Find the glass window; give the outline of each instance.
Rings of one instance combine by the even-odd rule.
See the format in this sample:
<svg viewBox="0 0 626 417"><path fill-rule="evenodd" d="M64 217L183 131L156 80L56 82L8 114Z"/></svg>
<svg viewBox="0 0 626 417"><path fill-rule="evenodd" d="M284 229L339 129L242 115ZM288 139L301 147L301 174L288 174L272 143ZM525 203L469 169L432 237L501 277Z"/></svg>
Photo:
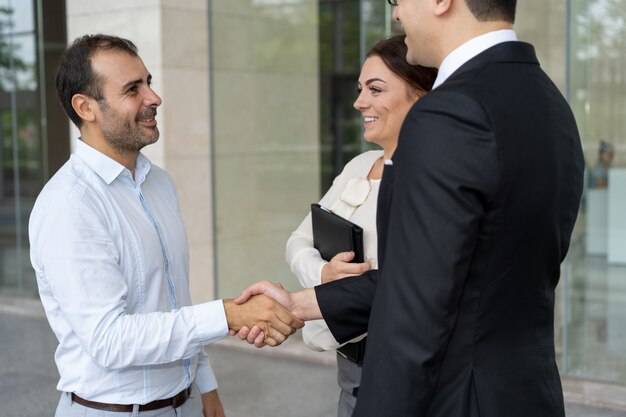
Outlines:
<svg viewBox="0 0 626 417"><path fill-rule="evenodd" d="M569 4L570 47L569 52L569 88L570 100L578 122L586 157L586 188L581 212L572 242L569 260L569 277L565 302L566 340L564 344L564 369L566 373L583 377L626 383L626 266L626 117L626 0L572 0Z"/></svg>
<svg viewBox="0 0 626 417"><path fill-rule="evenodd" d="M39 135L40 118L38 104L37 76L35 50L35 34L31 32L14 32L16 28L25 29L33 25L26 22L28 16L32 19L32 13L25 12L26 2L21 2L19 8L13 8L10 1L8 5L0 8L0 94L3 98L0 102L0 250L1 268L0 289L21 292L35 292L34 276L29 266L27 236L27 223L34 196L41 186Z"/></svg>
<svg viewBox="0 0 626 417"><path fill-rule="evenodd" d="M356 87L361 65L369 48L391 32L391 9L387 3L375 0L320 0L320 8L320 112L321 138L321 195L326 192L334 179L348 162L358 154L373 146L364 141L360 114L352 107L357 96Z"/></svg>
<svg viewBox="0 0 626 417"><path fill-rule="evenodd" d="M56 70L54 65L45 67L45 57L55 62L65 42L65 25L55 21L54 30L44 31L42 27L35 31L35 11L34 2L0 0L0 292L36 295L36 285L34 273L30 265L27 234L28 218L36 197L41 189L50 168L58 168L57 160L60 153L66 160L69 143L67 120L64 116L59 117L59 110L53 107L48 111L45 103L55 99L51 91L54 85L50 81ZM64 10L63 1L53 0L46 2L46 7L57 10ZM40 40L53 38L56 46L47 48L44 54ZM48 152L48 135L51 131L53 144L52 151ZM48 124L48 120L61 122Z"/></svg>
<svg viewBox="0 0 626 417"><path fill-rule="evenodd" d="M284 253L286 241L308 212L311 203L317 201L347 161L364 150L359 113L353 108L358 76L365 51L388 32L390 9L385 2L370 0L259 0L250 2L213 2L211 16L213 165L216 243L216 273L219 296L232 296L248 283L266 277L294 289L299 287L286 264Z"/></svg>
<svg viewBox="0 0 626 417"><path fill-rule="evenodd" d="M211 18L212 136L213 148L216 273L219 296L234 296L246 285L263 277L297 286L284 260L284 249L287 238L305 216L310 203L318 199L320 150L319 135L319 61L317 51L319 40L317 3L309 0L256 1L248 2L212 1Z"/></svg>
<svg viewBox="0 0 626 417"><path fill-rule="evenodd" d="M322 0L319 7L320 23L319 52L320 56L320 96L321 190L322 195L330 186L332 181L348 161L362 151L359 137L360 125L356 112L352 106L356 95L356 88L360 66L361 57L360 48L361 16L359 0L345 1Z"/></svg>
<svg viewBox="0 0 626 417"><path fill-rule="evenodd" d="M0 0L0 15L10 16L10 20L1 26L1 33L11 33L15 34L19 33L34 32L35 28L34 12L32 2L21 0Z"/></svg>

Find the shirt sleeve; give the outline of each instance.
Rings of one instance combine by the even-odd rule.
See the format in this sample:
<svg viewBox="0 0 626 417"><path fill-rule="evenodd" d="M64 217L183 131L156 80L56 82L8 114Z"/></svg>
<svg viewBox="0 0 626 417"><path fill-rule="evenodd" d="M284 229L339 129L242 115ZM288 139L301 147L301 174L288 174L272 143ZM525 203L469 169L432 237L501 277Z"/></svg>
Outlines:
<svg viewBox="0 0 626 417"><path fill-rule="evenodd" d="M324 320L313 320L306 322L302 332L303 341L310 349L318 351L324 351L335 350L341 346L335 339L328 326Z"/></svg>
<svg viewBox="0 0 626 417"><path fill-rule="evenodd" d="M195 380L201 394L203 394L218 389L218 384L211 366L210 361L206 353L203 349L198 355L198 364L196 372L196 378Z"/></svg>
<svg viewBox="0 0 626 417"><path fill-rule="evenodd" d="M302 287L307 288L311 288L321 283L321 271L323 267L327 262L321 258L320 253L314 248L313 241L311 214L309 213L297 229L292 233L287 242L286 247L286 260Z"/></svg>
<svg viewBox="0 0 626 417"><path fill-rule="evenodd" d="M52 322L59 320L64 322L78 339L84 351L88 353L99 366L110 369L118 369L133 366L158 365L192 357L202 351L202 346L227 336L228 332L222 301L216 301L194 306L188 306L170 311L131 314L126 311L126 297L129 292L128 281L119 268L119 254L104 217L99 215L92 205L87 204L80 198L66 197L47 200L45 206L40 205L31 218L31 241L37 242L32 249L33 257L41 287L50 293L58 308L46 310L59 312L57 317L48 317ZM45 209L45 216L37 211Z"/></svg>
<svg viewBox="0 0 626 417"><path fill-rule="evenodd" d="M321 284L321 271L323 267L327 262L323 260L319 252L314 247L311 214L309 212L297 229L291 235L286 244L286 260L291 270L296 276L300 284L305 288L311 288L317 285ZM329 207L338 199L344 185L345 185L344 176L345 169L333 182L332 186L319 202L322 206Z"/></svg>

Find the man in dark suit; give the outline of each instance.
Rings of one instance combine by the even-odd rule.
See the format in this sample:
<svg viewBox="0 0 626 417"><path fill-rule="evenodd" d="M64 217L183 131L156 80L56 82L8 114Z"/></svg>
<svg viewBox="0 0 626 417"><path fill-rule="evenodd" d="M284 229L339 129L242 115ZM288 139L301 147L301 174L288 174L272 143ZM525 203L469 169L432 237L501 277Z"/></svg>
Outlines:
<svg viewBox="0 0 626 417"><path fill-rule="evenodd" d="M409 62L440 68L434 90L418 101L405 120L393 159L386 165L380 190L378 211L379 273L344 279L291 295L265 282L251 288L248 292L263 292L278 299L304 320L323 316L336 339L343 343L367 329L369 334L355 416L504 417L564 416L563 395L555 359L553 322L555 289L578 211L583 181L583 156L575 120L564 98L540 67L531 45L517 41L513 28L516 0L395 0L394 16L405 28Z"/></svg>

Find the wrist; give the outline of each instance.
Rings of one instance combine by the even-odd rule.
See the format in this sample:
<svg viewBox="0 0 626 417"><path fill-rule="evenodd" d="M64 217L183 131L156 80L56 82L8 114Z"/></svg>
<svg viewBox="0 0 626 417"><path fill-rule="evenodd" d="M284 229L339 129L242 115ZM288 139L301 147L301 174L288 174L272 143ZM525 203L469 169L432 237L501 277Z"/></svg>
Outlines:
<svg viewBox="0 0 626 417"><path fill-rule="evenodd" d="M297 317L305 321L313 320L322 318L321 312L318 305L314 288L308 288L310 289L305 289L292 293L292 313Z"/></svg>
<svg viewBox="0 0 626 417"><path fill-rule="evenodd" d="M329 280L328 273L328 269L330 265L329 262L324 261L324 262L320 270L320 282L321 284L325 283Z"/></svg>
<svg viewBox="0 0 626 417"><path fill-rule="evenodd" d="M236 318L235 310L237 306L232 299L224 299L223 302L224 310L228 328L238 331L239 327Z"/></svg>

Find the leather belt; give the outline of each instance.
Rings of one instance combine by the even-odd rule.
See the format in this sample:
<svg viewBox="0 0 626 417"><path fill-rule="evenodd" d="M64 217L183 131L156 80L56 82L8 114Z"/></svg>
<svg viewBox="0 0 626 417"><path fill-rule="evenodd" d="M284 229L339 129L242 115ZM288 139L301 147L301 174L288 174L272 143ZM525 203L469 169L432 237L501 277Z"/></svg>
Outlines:
<svg viewBox="0 0 626 417"><path fill-rule="evenodd" d="M139 411L147 411L156 410L170 406L176 408L184 404L189 397L191 392L191 387L188 387L171 398L156 400L139 406ZM113 412L133 412L133 405L123 404L112 404L90 401L80 397L74 393L71 394L72 401L89 408Z"/></svg>

